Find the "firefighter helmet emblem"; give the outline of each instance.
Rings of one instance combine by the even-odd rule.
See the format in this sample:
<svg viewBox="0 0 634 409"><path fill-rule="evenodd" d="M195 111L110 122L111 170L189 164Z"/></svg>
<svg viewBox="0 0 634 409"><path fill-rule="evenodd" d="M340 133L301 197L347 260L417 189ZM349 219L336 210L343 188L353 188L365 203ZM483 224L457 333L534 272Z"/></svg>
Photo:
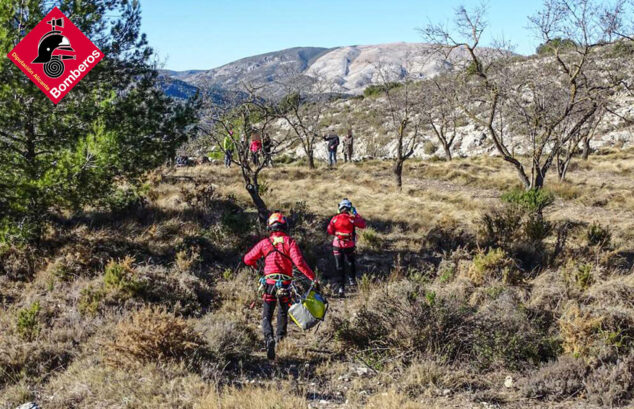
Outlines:
<svg viewBox="0 0 634 409"><path fill-rule="evenodd" d="M44 64L44 73L51 78L57 78L64 74L65 68L63 60L76 59L75 55L69 55L68 52L74 53L75 52L71 45L69 40L62 33L58 28L63 28L64 25L63 18L57 18L46 22L51 25L51 31L45 34L40 40L38 46L38 57L31 63Z"/></svg>

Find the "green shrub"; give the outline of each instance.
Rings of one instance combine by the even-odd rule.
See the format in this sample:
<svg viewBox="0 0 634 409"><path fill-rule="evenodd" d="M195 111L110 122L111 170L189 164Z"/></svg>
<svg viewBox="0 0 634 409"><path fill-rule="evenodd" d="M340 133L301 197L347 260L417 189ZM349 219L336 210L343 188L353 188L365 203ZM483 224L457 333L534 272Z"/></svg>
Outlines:
<svg viewBox="0 0 634 409"><path fill-rule="evenodd" d="M224 152L220 150L212 150L207 153L207 157L211 160L223 160L224 158Z"/></svg>
<svg viewBox="0 0 634 409"><path fill-rule="evenodd" d="M133 187L129 187L127 188L120 188L113 191L101 201L102 206L114 214L124 214L143 206L145 200L141 190Z"/></svg>
<svg viewBox="0 0 634 409"><path fill-rule="evenodd" d="M98 312L101 302L104 298L106 294L104 290L100 288L98 289L92 287L88 287L81 291L78 303L78 311L84 316L94 316Z"/></svg>
<svg viewBox="0 0 634 409"><path fill-rule="evenodd" d="M539 213L532 213L527 216L524 225L524 230L525 236L528 241L532 243L540 243L549 236L552 232L553 228L551 223L543 218L543 216Z"/></svg>
<svg viewBox="0 0 634 409"><path fill-rule="evenodd" d="M599 224L594 223L589 226L586 235L588 244L591 246L596 246L602 248L609 247L611 240L611 232L608 226L604 227Z"/></svg>
<svg viewBox="0 0 634 409"><path fill-rule="evenodd" d="M554 38L544 43L539 45L536 50L538 55L547 55L554 54L556 50L563 51L570 50L574 49L577 45L575 41L571 39Z"/></svg>
<svg viewBox="0 0 634 409"><path fill-rule="evenodd" d="M471 266L469 270L469 278L476 284L482 284L488 277L499 279L509 283L516 283L519 277L515 271L513 261L509 258L504 250L500 248L494 248L485 253L481 252L475 255Z"/></svg>
<svg viewBox="0 0 634 409"><path fill-rule="evenodd" d="M471 61L465 70L467 75L470 76L475 75L482 71L483 67L481 65L477 65L474 61Z"/></svg>
<svg viewBox="0 0 634 409"><path fill-rule="evenodd" d="M390 82L386 84L375 85L371 85L366 88L363 93L364 97L374 97L382 95L385 92L400 87L404 84L396 82Z"/></svg>
<svg viewBox="0 0 634 409"><path fill-rule="evenodd" d="M519 206L529 212L540 213L547 207L554 203L554 195L549 191L542 189L533 189L529 190L519 189L515 189L504 193L501 197L502 200L510 204Z"/></svg>
<svg viewBox="0 0 634 409"><path fill-rule="evenodd" d="M370 248L375 250L380 249L383 244L383 240L376 231L370 228L365 228L367 229L362 230L361 237L364 243Z"/></svg>
<svg viewBox="0 0 634 409"><path fill-rule="evenodd" d="M575 278L576 283L582 290L586 290L594 282L592 272L594 267L590 264L586 263L578 266L576 271Z"/></svg>
<svg viewBox="0 0 634 409"><path fill-rule="evenodd" d="M128 297L133 297L139 294L143 288L143 284L137 279L137 275L132 264L134 263L134 259L128 256L126 256L123 260L117 261L112 260L107 264L103 280L106 290L115 292Z"/></svg>
<svg viewBox="0 0 634 409"><path fill-rule="evenodd" d="M38 317L41 310L39 301L36 301L29 306L18 311L16 325L18 334L24 339L28 341L32 341L40 334L40 327Z"/></svg>

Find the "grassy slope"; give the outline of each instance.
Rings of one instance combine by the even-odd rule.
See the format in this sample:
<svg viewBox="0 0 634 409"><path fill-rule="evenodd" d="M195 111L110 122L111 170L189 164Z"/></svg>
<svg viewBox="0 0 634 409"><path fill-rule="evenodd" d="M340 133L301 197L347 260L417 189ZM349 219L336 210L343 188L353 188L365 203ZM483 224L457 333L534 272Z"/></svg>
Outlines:
<svg viewBox="0 0 634 409"><path fill-rule="evenodd" d="M92 213L53 229L39 249L5 249L2 260L14 276L0 276L0 409L35 398L47 408L96 407L113 408L252 408L317 406L389 407L477 407L482 400L510 407L559 407L604 405L629 402L634 382L626 376L634 360L619 348L632 340L615 338L633 333L626 317L633 314L634 281L632 261L634 250L634 152L597 155L570 172L571 182L549 184L559 197L546 216L553 221L569 220L583 224L570 231L566 250L558 262L534 275L513 283L493 276L474 281L474 258L480 257L474 242L482 214L500 203L500 193L517 183L511 170L498 158L482 157L446 162L411 162L406 165L403 193L394 190L389 162L369 162L313 171L291 165L266 171L267 204L293 214L298 223L295 233L309 259L326 276L333 266L324 227L341 197L348 196L369 221L372 232L360 238L360 272L366 275L357 293L344 300L333 300L329 321L316 333L302 334L293 327L289 339L280 346L278 363L270 365L259 350L259 307L248 308L255 299L256 275L247 269L234 269L240 256L259 236L237 169L206 166L152 174L148 205L116 215ZM526 348L513 346L520 356L509 356L510 343L527 344L543 340L559 342L558 360L551 364L530 362ZM612 248L598 252L587 246L584 227L593 221L611 227ZM473 335L491 320L494 331L483 335L505 345L501 348ZM505 326L527 334L527 338L497 332L495 328ZM384 333L376 333L363 347L365 333L387 325ZM579 278L579 270L590 264L590 280ZM395 306L396 322L380 314ZM424 296L422 304L405 300L413 294ZM427 323L446 323L430 332ZM437 344L419 343L420 339L438 340ZM458 354L442 353L456 345ZM381 309L367 319L367 310ZM513 386L502 386L510 375ZM617 269L610 260L622 260ZM609 389L600 380L609 379Z"/></svg>

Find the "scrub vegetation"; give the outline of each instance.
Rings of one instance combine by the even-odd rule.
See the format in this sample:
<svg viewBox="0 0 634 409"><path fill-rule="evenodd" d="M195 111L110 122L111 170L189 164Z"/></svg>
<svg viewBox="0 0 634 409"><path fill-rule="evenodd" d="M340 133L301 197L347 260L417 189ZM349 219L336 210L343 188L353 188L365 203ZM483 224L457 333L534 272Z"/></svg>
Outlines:
<svg viewBox="0 0 634 409"><path fill-rule="evenodd" d="M391 182L390 163L371 161L307 171L301 163L279 164L266 172L269 188L263 197L271 208L281 209L291 218L291 232L325 283L334 267L324 227L342 194L352 199L371 227L359 240L359 288L342 300L332 298L328 319L315 334L292 327L290 337L280 344L276 363L266 361L259 333L260 310L256 302L257 272L239 266L240 256L264 234L239 171L210 164L181 169L161 168L147 175L148 191L141 202L114 217L110 210L94 209L51 226L39 245L3 245L1 255L0 371L2 408L11 408L32 399L52 408L102 406L207 408L252 407L350 407L469 407L486 400L507 407L538 407L574 404L580 407L628 405L633 398L634 282L634 204L628 192L633 189L634 151L602 151L569 176L580 192L574 198L554 192L536 197L513 188L514 176L499 157L481 157L443 162L412 161L401 192Z"/></svg>

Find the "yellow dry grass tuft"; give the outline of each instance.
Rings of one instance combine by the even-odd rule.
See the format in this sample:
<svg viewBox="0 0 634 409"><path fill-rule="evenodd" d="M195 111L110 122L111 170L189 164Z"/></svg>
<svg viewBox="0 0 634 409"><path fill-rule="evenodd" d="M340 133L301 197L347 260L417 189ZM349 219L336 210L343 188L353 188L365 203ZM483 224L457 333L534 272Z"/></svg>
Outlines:
<svg viewBox="0 0 634 409"><path fill-rule="evenodd" d="M562 340L562 346L565 353L568 353L576 357L584 357L588 356L593 346L597 332L599 331L603 318L593 316L590 311L582 312L578 305L574 304L570 304L560 319L559 324Z"/></svg>
<svg viewBox="0 0 634 409"><path fill-rule="evenodd" d="M130 318L120 322L115 329L113 339L104 343L104 353L107 362L115 366L134 366L140 363L179 361L185 361L192 358L194 354L206 352L206 345L201 335L194 330L184 319L167 312L160 308L145 308L133 314Z"/></svg>
<svg viewBox="0 0 634 409"><path fill-rule="evenodd" d="M288 386L278 385L268 387L250 386L242 388L230 387L219 391L215 389L211 391L196 404L193 409L300 409L309 407L306 399L292 392Z"/></svg>

